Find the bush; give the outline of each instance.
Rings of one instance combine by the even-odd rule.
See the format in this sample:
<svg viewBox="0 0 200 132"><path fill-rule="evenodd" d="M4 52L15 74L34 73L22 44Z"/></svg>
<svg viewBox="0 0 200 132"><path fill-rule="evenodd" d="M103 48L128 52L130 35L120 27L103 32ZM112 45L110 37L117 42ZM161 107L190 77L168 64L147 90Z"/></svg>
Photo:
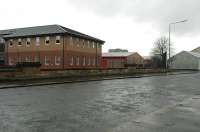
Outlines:
<svg viewBox="0 0 200 132"><path fill-rule="evenodd" d="M16 65L17 68L32 67L41 67L41 63L39 62L18 62Z"/></svg>

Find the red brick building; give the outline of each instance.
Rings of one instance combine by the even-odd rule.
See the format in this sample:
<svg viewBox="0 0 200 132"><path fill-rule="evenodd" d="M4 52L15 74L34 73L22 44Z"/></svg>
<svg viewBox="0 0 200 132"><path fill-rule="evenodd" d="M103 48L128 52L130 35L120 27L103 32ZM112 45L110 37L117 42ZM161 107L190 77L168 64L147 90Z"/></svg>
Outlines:
<svg viewBox="0 0 200 132"><path fill-rule="evenodd" d="M101 67L105 69L112 68L117 68L134 67L143 67L144 63L144 61L143 57L136 52L111 52L109 53L104 53L102 54Z"/></svg>
<svg viewBox="0 0 200 132"><path fill-rule="evenodd" d="M41 62L41 69L78 69L99 68L101 62L102 46L104 43L104 41L73 30L67 28L59 25L48 25L46 26L40 26L34 27L22 28L7 30L1 30L0 33L3 37L5 41L5 63L10 66L14 66L18 63L23 62Z"/></svg>

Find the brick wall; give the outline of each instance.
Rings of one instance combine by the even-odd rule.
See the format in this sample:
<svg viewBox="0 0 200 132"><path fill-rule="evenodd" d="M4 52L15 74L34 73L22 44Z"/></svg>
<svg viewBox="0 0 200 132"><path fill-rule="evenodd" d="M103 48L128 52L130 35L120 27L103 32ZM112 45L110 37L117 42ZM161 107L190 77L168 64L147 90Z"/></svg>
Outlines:
<svg viewBox="0 0 200 132"><path fill-rule="evenodd" d="M40 61L42 65L41 69L64 69L71 68L69 69L78 68L93 68L98 67L100 66L101 52L102 49L100 44L91 40L88 40L81 38L69 36L67 35L57 35L49 36L49 44L46 44L45 41L47 36L40 36L39 39L39 44L37 43L36 38L37 37L30 37L30 45L27 45L27 38L15 38L7 40L6 41L6 50L5 48L6 64L9 65L16 65L17 62L26 61L34 62L35 61ZM56 40L57 36L59 36L60 40L59 38L60 43L56 43ZM10 45L10 41L12 41L12 45ZM19 39L21 42L21 44L19 44Z"/></svg>

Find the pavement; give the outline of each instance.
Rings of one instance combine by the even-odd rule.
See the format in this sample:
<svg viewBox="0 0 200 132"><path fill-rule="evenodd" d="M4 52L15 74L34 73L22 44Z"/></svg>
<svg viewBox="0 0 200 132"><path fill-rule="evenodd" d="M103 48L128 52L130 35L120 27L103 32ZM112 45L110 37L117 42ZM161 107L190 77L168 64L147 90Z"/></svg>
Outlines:
<svg viewBox="0 0 200 132"><path fill-rule="evenodd" d="M111 76L107 77L106 76L96 77L89 77L73 78L74 79L66 78L53 78L49 79L45 78L45 79L30 80L26 80L16 81L4 83L0 83L0 89L18 88L27 87L40 86L49 85L53 85L69 83L89 82L94 81L111 80L118 79L135 78L151 77L154 76L164 76L186 74L190 74L199 73L196 71L179 71L179 72L161 73L148 74L132 75Z"/></svg>

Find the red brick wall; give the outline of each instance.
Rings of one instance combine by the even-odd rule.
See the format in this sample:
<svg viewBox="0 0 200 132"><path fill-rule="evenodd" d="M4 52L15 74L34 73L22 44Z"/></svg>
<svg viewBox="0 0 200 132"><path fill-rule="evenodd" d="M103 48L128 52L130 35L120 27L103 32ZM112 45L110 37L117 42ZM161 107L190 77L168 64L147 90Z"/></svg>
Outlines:
<svg viewBox="0 0 200 132"><path fill-rule="evenodd" d="M22 46L18 46L18 38L12 39L14 44L11 48L8 45L9 40L7 40L6 44L7 44L5 52L6 60L6 64L10 66L9 59L11 59L13 64L15 66L18 61L20 57L22 61L26 61L27 56L29 58L31 62L34 62L36 56L38 56L39 60L40 61L42 65L41 69L70 69L79 68L77 69L86 68L93 68L100 67L101 59L101 48L93 47L88 47L87 44L88 40L84 40L79 38L78 44L79 46L77 46L77 42L75 40L73 44L71 44L70 38L71 37L66 35L64 38L61 34L60 36L61 36L60 44L55 44L55 37L57 36L50 36L50 44L47 46L45 46L45 37L40 37L40 45L38 48L35 44L35 37L31 38L31 45L30 47L26 47L26 38L23 38L22 41L23 45ZM55 65L55 56L60 57L60 65ZM45 65L45 56L48 57L49 61L49 65ZM70 65L72 55L74 58L74 64ZM77 60L78 56L79 58L79 65L76 64ZM85 57L85 65L83 65L83 57ZM83 45L83 42L85 42L85 46L82 46L81 47L81 43ZM92 42L90 39L90 44L93 44L93 40ZM90 60L90 64L88 64L89 59ZM96 41L94 44L97 44ZM76 38L73 39L76 40Z"/></svg>
<svg viewBox="0 0 200 132"><path fill-rule="evenodd" d="M102 62L101 66L103 69L112 68L124 68L124 66L127 62L127 58L125 57L102 57L101 64Z"/></svg>
<svg viewBox="0 0 200 132"><path fill-rule="evenodd" d="M42 66L41 68L44 69L59 69L66 68L64 69L71 68L69 69L78 68L94 68L96 67L96 60L94 64L93 60L96 59L96 54L92 53L86 53L70 51L65 53L63 59L63 53L60 51L44 51L40 52L31 52L9 53L9 55L8 59L10 59L11 57L13 65L15 65L21 57L21 61L24 62L25 62L27 57L29 58L31 62L33 62L35 61L35 57L38 57L40 62L41 62ZM55 56L60 57L61 59L60 65L56 65L55 62ZM45 55L49 60L49 65L45 65ZM97 66L98 68L100 65L100 60L101 56L99 54L98 59L99 64ZM72 66L71 64L71 58L74 57L73 64ZM77 65L77 59L79 56L79 65ZM83 62L85 56L85 66ZM89 63L89 59L90 61L90 66ZM64 64L63 66L63 62L64 60Z"/></svg>

